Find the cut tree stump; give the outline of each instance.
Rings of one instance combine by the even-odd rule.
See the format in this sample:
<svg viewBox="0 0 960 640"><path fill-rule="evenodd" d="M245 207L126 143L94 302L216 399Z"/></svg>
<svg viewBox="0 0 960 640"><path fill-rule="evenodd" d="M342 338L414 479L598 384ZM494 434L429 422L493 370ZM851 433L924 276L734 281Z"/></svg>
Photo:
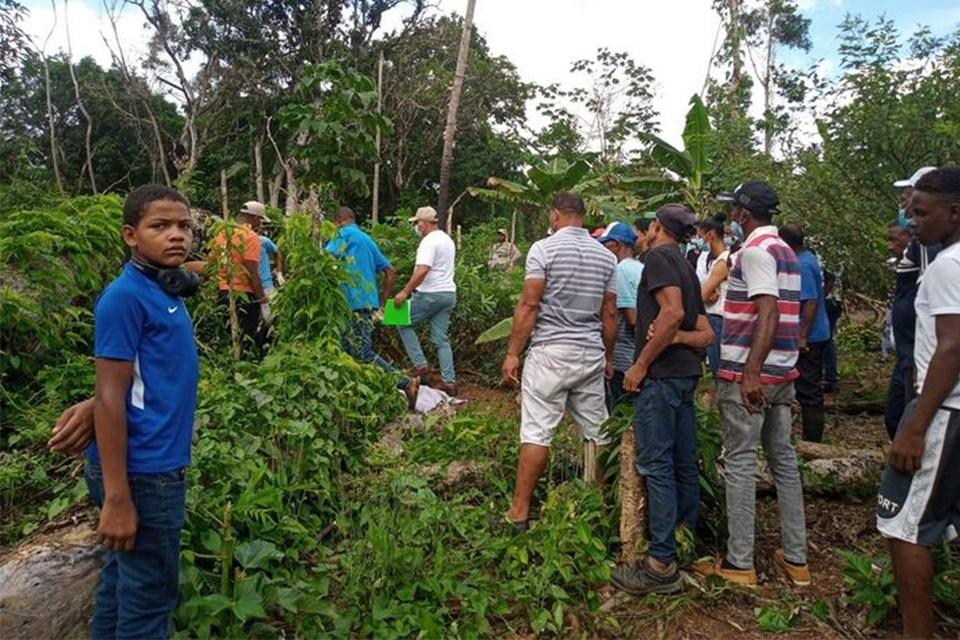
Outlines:
<svg viewBox="0 0 960 640"><path fill-rule="evenodd" d="M640 558L640 548L643 541L646 512L645 494L642 480L636 470L635 463L635 446L633 429L628 429L623 433L619 458L619 490L620 516L621 564L633 565Z"/></svg>
<svg viewBox="0 0 960 640"><path fill-rule="evenodd" d="M4 638L51 638L76 639L89 637L90 625L99 573L107 550L97 543L95 530L88 522L82 522L33 539L0 558L0 634Z"/></svg>

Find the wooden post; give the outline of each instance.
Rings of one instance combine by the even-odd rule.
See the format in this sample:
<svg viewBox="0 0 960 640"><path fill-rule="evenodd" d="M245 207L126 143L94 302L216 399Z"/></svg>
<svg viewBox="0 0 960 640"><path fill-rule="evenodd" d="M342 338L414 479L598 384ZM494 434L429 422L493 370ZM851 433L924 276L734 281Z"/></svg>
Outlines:
<svg viewBox="0 0 960 640"><path fill-rule="evenodd" d="M517 212L514 208L512 215L510 236L509 240L512 245L516 247L516 242L515 238L516 230Z"/></svg>
<svg viewBox="0 0 960 640"><path fill-rule="evenodd" d="M381 136L381 132L378 125L375 136L376 161L374 167L372 202L372 220L375 225L379 222L379 215L378 211L379 205L380 158ZM377 89L378 93L377 112L378 116L382 114L382 97L384 54L381 48L378 58L378 80Z"/></svg>
<svg viewBox="0 0 960 640"><path fill-rule="evenodd" d="M589 440L584 440L584 447L583 478L585 483L596 484L597 480L597 453L596 442Z"/></svg>

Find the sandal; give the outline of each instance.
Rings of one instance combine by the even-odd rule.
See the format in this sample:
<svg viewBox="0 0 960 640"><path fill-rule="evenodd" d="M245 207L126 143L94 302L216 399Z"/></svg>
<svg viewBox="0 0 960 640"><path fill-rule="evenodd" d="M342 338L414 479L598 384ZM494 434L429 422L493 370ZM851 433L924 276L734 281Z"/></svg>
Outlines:
<svg viewBox="0 0 960 640"><path fill-rule="evenodd" d="M492 530L497 533L504 534L516 535L524 533L528 531L530 527L529 519L516 522L508 519L505 514L498 516L492 516L489 521Z"/></svg>

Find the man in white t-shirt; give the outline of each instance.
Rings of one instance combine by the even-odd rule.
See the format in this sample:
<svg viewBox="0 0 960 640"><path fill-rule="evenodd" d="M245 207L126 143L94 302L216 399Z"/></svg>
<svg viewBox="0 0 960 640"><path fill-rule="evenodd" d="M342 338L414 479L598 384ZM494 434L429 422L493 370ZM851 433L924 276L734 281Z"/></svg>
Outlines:
<svg viewBox="0 0 960 640"><path fill-rule="evenodd" d="M438 388L451 395L457 394L455 367L448 332L452 312L456 302L456 286L454 280L456 246L450 237L438 227L438 213L431 206L420 207L409 221L414 223L417 234L422 238L417 251L414 271L406 285L394 298L394 304L398 307L410 297L411 326L398 327L406 351L414 366L410 377L427 377L431 372L414 327L425 321L429 322L431 338L436 348L441 372L442 382Z"/></svg>
<svg viewBox="0 0 960 640"><path fill-rule="evenodd" d="M915 304L917 316L914 352L918 396L905 409L891 447L878 498L878 530L888 540L896 581L904 627L903 636L909 638L931 638L934 632L932 593L934 573L933 547L957 537L960 532L960 165L940 168L925 175L916 183L911 202L915 235L924 246L942 245L942 249L921 278Z"/></svg>

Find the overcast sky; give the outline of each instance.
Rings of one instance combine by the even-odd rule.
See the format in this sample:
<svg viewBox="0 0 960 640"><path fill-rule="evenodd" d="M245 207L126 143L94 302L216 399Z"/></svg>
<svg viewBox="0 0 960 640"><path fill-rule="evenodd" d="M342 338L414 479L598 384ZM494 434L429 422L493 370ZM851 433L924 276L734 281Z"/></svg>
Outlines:
<svg viewBox="0 0 960 640"><path fill-rule="evenodd" d="M708 0L477 0L475 23L494 54L506 55L517 67L523 79L543 84L566 81L571 61L592 56L599 47L628 52L639 62L651 68L657 81L655 105L658 109L664 137L677 145L690 95L701 90L718 31L719 19ZM910 32L919 24L931 25L935 33L943 34L960 25L960 0L799 0L798 4L812 21L813 52L789 56L790 63L805 67L822 60L826 69L835 68L837 26L848 11L872 18L885 13L903 31ZM56 0L57 25L45 49L49 53L66 49L65 14L68 18L74 56L92 55L101 65L109 66L112 60L100 34L112 37L102 4L96 0ZM120 36L128 61L135 60L145 52L145 31L142 18L129 9L121 17ZM41 48L54 25L54 11L49 1L26 0L30 13L23 26ZM467 0L439 0L440 11L463 13Z"/></svg>

